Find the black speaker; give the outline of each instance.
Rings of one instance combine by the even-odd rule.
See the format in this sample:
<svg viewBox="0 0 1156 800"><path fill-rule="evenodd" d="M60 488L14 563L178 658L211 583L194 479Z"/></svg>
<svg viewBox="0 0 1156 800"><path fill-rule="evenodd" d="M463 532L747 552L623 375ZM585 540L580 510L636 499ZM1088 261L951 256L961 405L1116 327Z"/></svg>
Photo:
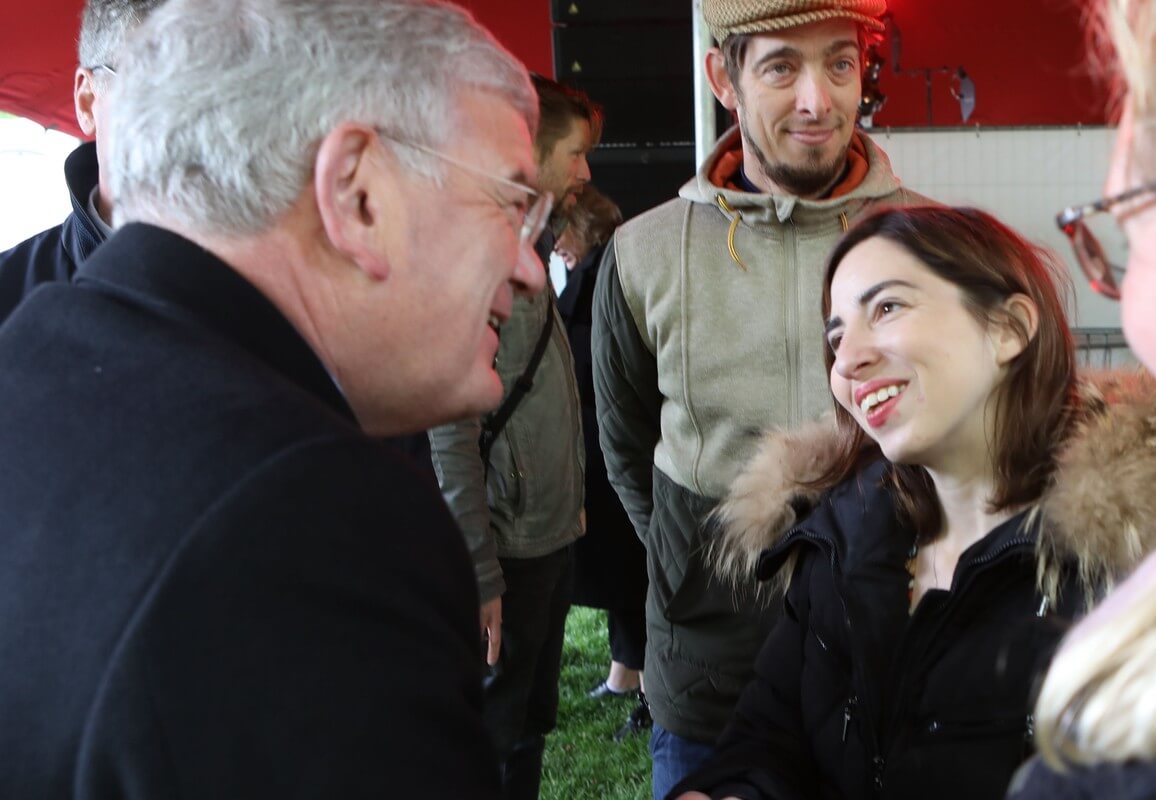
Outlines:
<svg viewBox="0 0 1156 800"><path fill-rule="evenodd" d="M552 0L555 77L561 82L583 90L605 109L602 143L589 156L593 183L619 205L626 219L676 196L678 189L694 175L694 73L692 7L684 0Z"/></svg>
<svg viewBox="0 0 1156 800"><path fill-rule="evenodd" d="M583 24L595 22L617 22L635 20L663 20L684 21L689 19L689 4L684 0L551 0L551 17L553 22L561 24Z"/></svg>
<svg viewBox="0 0 1156 800"><path fill-rule="evenodd" d="M559 81L582 89L603 106L605 112L604 143L614 146L630 145L640 147L683 146L694 142L691 26L687 23L674 23L568 26L554 28L555 73Z"/></svg>
<svg viewBox="0 0 1156 800"><path fill-rule="evenodd" d="M593 184L619 205L625 219L629 219L676 196L680 187L694 176L695 169L695 153L692 147L631 148L597 148L589 157Z"/></svg>

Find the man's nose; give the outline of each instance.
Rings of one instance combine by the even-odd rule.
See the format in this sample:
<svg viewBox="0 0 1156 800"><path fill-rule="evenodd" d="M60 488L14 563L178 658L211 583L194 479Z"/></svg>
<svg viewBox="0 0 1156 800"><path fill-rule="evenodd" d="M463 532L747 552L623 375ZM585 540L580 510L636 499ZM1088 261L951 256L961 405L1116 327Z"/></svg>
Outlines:
<svg viewBox="0 0 1156 800"><path fill-rule="evenodd" d="M829 81L824 73L813 69L803 69L796 82L796 110L812 118L821 119L825 118L831 109L831 97Z"/></svg>

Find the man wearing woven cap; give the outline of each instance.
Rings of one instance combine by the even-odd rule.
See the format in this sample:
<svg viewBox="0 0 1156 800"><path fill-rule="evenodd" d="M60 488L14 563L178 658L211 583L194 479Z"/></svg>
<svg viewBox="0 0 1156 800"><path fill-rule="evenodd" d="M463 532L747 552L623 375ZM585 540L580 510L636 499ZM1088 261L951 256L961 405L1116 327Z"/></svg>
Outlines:
<svg viewBox="0 0 1156 800"><path fill-rule="evenodd" d="M822 268L828 251L850 222L876 205L926 202L901 188L884 153L855 127L866 38L880 29L886 0L702 0L702 13L719 45L708 52L704 68L714 94L738 119L678 197L619 227L603 263L596 301L593 344L602 441L610 477L648 550L648 570L646 684L653 714L654 797L658 798L709 756L752 671L753 660L773 621L773 613L747 594L738 596L711 575L704 556L709 539L703 521L752 452L757 432L770 426L793 427L829 409L819 303Z"/></svg>

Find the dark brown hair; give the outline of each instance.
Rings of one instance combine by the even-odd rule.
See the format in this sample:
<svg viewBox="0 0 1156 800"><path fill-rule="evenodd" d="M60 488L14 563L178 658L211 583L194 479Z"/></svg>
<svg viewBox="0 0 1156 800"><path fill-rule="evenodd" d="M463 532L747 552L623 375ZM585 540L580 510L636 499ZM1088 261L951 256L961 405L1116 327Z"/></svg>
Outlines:
<svg viewBox="0 0 1156 800"><path fill-rule="evenodd" d="M965 308L981 323L1000 322L1011 324L1027 346L1010 363L997 399L993 448L994 492L988 503L990 512L1035 503L1045 490L1054 473L1056 448L1064 442L1078 410L1074 344L1067 322L1064 300L1071 287L1066 272L1052 253L1030 243L990 215L976 209L925 206L881 210L857 223L836 245L827 263L822 300L823 319L830 317L831 285L840 263L857 244L878 236L903 248L936 275L960 288ZM942 509L929 474L920 466L895 464L891 470L902 514L914 527L921 541L937 534L943 525ZM880 451L846 410L834 404L842 448L836 464L813 484L813 488L826 489L851 476L864 461L879 456ZM1021 320L1005 312L1003 302L1016 293L1028 296L1038 308L1038 328L1032 337ZM835 354L829 347L824 349L828 373L834 365Z"/></svg>
<svg viewBox="0 0 1156 800"><path fill-rule="evenodd" d="M608 241L612 233L624 219L618 206L608 197L588 183L583 189L572 209L567 214L566 229L570 230L573 237L588 249L596 248Z"/></svg>
<svg viewBox="0 0 1156 800"><path fill-rule="evenodd" d="M601 106L596 103L583 91L562 84L537 74L530 75L538 97L540 119L535 141L535 150L540 157L550 154L559 140L563 139L570 133L574 120L581 119L589 123L591 131L591 141L594 146L601 140L603 117Z"/></svg>

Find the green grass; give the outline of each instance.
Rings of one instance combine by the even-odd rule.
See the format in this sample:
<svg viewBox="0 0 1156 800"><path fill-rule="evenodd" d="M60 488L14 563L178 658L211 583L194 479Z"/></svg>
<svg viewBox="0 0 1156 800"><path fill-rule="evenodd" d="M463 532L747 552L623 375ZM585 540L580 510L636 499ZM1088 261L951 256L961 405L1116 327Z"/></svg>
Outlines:
<svg viewBox="0 0 1156 800"><path fill-rule="evenodd" d="M588 700L585 693L606 677L610 661L605 612L575 606L568 616L560 680L560 703L557 728L547 739L540 796L544 800L573 800L577 798L598 798L606 800L647 800L650 796L650 761L647 748L648 732L628 737L622 743L614 743L613 737L635 705L634 699Z"/></svg>

